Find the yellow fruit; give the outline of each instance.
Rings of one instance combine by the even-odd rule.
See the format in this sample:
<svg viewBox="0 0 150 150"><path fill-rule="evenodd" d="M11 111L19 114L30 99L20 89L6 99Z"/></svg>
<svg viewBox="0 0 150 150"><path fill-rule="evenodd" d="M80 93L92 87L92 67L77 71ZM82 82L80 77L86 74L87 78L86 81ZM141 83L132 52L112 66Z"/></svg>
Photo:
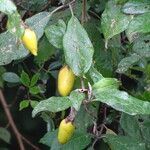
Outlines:
<svg viewBox="0 0 150 150"><path fill-rule="evenodd" d="M64 144L68 142L72 136L75 130L75 126L71 123L73 122L67 122L65 121L67 120L63 119L60 124L58 132L58 139L59 143Z"/></svg>
<svg viewBox="0 0 150 150"><path fill-rule="evenodd" d="M22 41L24 45L33 55L37 56L37 38L35 32L28 28L29 29L25 29L24 36L23 34Z"/></svg>
<svg viewBox="0 0 150 150"><path fill-rule="evenodd" d="M61 96L67 96L71 91L73 87L75 79L75 76L71 69L67 66L64 66L60 71L58 75L58 91Z"/></svg>

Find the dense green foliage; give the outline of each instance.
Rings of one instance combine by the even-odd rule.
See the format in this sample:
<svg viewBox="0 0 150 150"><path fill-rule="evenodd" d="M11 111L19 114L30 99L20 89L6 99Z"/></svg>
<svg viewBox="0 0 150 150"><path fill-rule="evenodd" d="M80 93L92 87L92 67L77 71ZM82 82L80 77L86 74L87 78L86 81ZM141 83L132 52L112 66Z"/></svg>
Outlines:
<svg viewBox="0 0 150 150"><path fill-rule="evenodd" d="M61 0L57 1L53 0L40 0L12 2L11 0L0 0L0 14L2 19L0 23L0 87L5 92L5 97L11 105L12 114L15 118L20 117L30 117L34 118L31 123L26 120L20 129L25 134L33 136L32 132L35 126L39 131L41 123L46 128L37 136L41 139L31 140L43 150L80 150L84 149L91 150L95 149L110 150L150 150L150 48L150 0L109 0ZM58 92L57 81L59 71L64 64L68 66L76 76L73 91L67 96L61 97ZM5 148L7 150L16 148L15 138L11 131L5 125L8 123L2 106L0 113L0 150ZM59 123L65 118L69 118L73 123L75 127L75 132L69 141L63 145L59 143L57 138ZM32 29L36 34L38 41L38 55L34 56L25 48L21 40L26 28ZM41 118L40 123L36 122L36 118ZM19 126L19 120L16 119L16 126ZM28 133L23 128L29 128Z"/></svg>

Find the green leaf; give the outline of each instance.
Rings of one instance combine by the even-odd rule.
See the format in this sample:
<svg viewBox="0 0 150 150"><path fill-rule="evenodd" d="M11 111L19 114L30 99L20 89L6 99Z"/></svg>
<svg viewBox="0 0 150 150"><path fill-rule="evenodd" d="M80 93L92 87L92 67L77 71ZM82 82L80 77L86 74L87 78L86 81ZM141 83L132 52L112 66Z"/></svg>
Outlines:
<svg viewBox="0 0 150 150"><path fill-rule="evenodd" d="M4 128L0 127L0 139L1 139L7 143L10 143L10 140L11 136L8 130Z"/></svg>
<svg viewBox="0 0 150 150"><path fill-rule="evenodd" d="M149 115L141 115L143 116L138 116L138 118L137 118L141 133L141 136L145 143L146 143L147 147L147 149L150 149L150 138L149 140L150 134L150 120Z"/></svg>
<svg viewBox="0 0 150 150"><path fill-rule="evenodd" d="M23 110L23 109L28 107L29 106L29 102L31 101L28 100L25 100L21 101L19 105L19 109L20 111Z"/></svg>
<svg viewBox="0 0 150 150"><path fill-rule="evenodd" d="M4 81L6 81L12 83L19 83L20 82L20 78L16 73L10 72L5 72L2 76Z"/></svg>
<svg viewBox="0 0 150 150"><path fill-rule="evenodd" d="M92 66L89 71L89 74L94 83L95 83L102 79L104 77Z"/></svg>
<svg viewBox="0 0 150 150"><path fill-rule="evenodd" d="M71 105L72 107L72 105L68 97L51 97L48 99L44 100L40 102L39 103L34 109L32 113L32 116L35 117L35 115L41 112L45 111L54 112L58 112L66 109L70 107Z"/></svg>
<svg viewBox="0 0 150 150"><path fill-rule="evenodd" d="M93 89L95 89L99 91L103 91L107 89L118 89L119 85L119 81L117 79L113 78L102 78L102 79L93 85Z"/></svg>
<svg viewBox="0 0 150 150"><path fill-rule="evenodd" d="M31 85L31 87L35 85L39 79L39 73L35 73L37 74L34 74L31 80L30 87Z"/></svg>
<svg viewBox="0 0 150 150"><path fill-rule="evenodd" d="M135 53L131 54L133 55L124 58L119 62L117 70L118 73L124 73L140 60L140 56Z"/></svg>
<svg viewBox="0 0 150 150"><path fill-rule="evenodd" d="M138 54L141 58L142 59L144 58L142 57L149 58L150 56L150 35L148 34L149 35L141 36L136 40L135 40L133 44L134 44L133 47L133 51Z"/></svg>
<svg viewBox="0 0 150 150"><path fill-rule="evenodd" d="M52 132L48 132L40 141L40 143L44 144L52 148L50 149L53 150L72 150L70 149L78 150L82 150L91 142L91 138L89 134L85 133L81 133L76 130L73 136L67 143L62 145L61 143L60 145L57 139L57 137L58 131L56 130Z"/></svg>
<svg viewBox="0 0 150 150"><path fill-rule="evenodd" d="M63 47L63 37L65 33L66 29L66 25L64 21L62 20L58 20L58 23L55 25L51 25L46 28L45 31L46 36L51 44L57 48L62 49Z"/></svg>
<svg viewBox="0 0 150 150"><path fill-rule="evenodd" d="M87 33L78 20L75 16L72 16L68 23L66 32L63 39L63 45L65 56L66 63L68 64L75 74L75 75L79 76L84 74L85 73L90 69L92 62L93 55L94 51L93 46L87 34Z"/></svg>
<svg viewBox="0 0 150 150"><path fill-rule="evenodd" d="M51 132L48 132L41 138L39 142L50 147L51 147L52 144L55 138L56 139L57 138L58 130L55 130Z"/></svg>
<svg viewBox="0 0 150 150"><path fill-rule="evenodd" d="M146 14L139 15L135 17L134 18L130 23L127 29L126 33L129 40L130 41L132 42L137 36L138 33L146 33L150 32L150 18L149 20L150 16L150 13L144 13Z"/></svg>
<svg viewBox="0 0 150 150"><path fill-rule="evenodd" d="M132 138L139 139L137 140L142 140L140 128L140 124L139 124L137 116L133 116L123 113L122 113L120 121L120 124L124 131L125 131L126 135L130 136Z"/></svg>
<svg viewBox="0 0 150 150"><path fill-rule="evenodd" d="M57 60L53 62L49 65L49 67L50 71L59 69L62 65L63 64L59 61L61 60Z"/></svg>
<svg viewBox="0 0 150 150"><path fill-rule="evenodd" d="M125 3L124 7L123 5L122 11L126 14L131 14L135 15L142 14L148 12L150 12L150 2L148 1L137 1L131 0L133 1L130 0L129 2Z"/></svg>
<svg viewBox="0 0 150 150"><path fill-rule="evenodd" d="M39 92L40 94L40 88L38 86L34 86L29 88L29 92L34 95L38 94Z"/></svg>
<svg viewBox="0 0 150 150"><path fill-rule="evenodd" d="M107 104L108 105L112 107L116 110L124 112L131 115L142 114L150 114L150 102L140 100L136 98L129 95L126 92L117 90L118 89L112 89L111 87L106 89L102 90L97 87L97 88L93 89L95 90L93 91L96 98L94 101L100 101Z"/></svg>
<svg viewBox="0 0 150 150"><path fill-rule="evenodd" d="M16 6L14 4L11 0L0 0L0 11L6 14L11 14L17 10Z"/></svg>
<svg viewBox="0 0 150 150"><path fill-rule="evenodd" d="M56 51L54 47L49 43L47 38L44 36L40 39L40 40L38 44L39 44L38 51L39 49L38 54L34 59L37 64L41 64L50 59L55 52Z"/></svg>
<svg viewBox="0 0 150 150"><path fill-rule="evenodd" d="M113 1L109 1L107 6L106 6L105 10L102 15L102 21L101 25L102 31L106 40L107 40L120 33L127 29L128 26L132 18L132 16L126 15L122 13L120 9L121 7L120 5L116 5Z"/></svg>
<svg viewBox="0 0 150 150"><path fill-rule="evenodd" d="M28 55L28 51L24 48L22 44L18 45L19 44L18 41L17 37L11 34L11 33L7 31L5 32L0 34L0 65L4 65L8 64L13 60L21 59L22 58Z"/></svg>
<svg viewBox="0 0 150 150"><path fill-rule="evenodd" d="M21 38L24 32L24 26L23 28L21 17L17 11L16 12L10 15L8 15L7 28L9 32L10 32L19 38Z"/></svg>
<svg viewBox="0 0 150 150"><path fill-rule="evenodd" d="M112 67L113 65L112 60L112 55L111 53L112 49L108 50L109 51L104 50L105 48L104 39L103 41L102 35L99 30L100 22L99 20L92 17L91 17L89 21L84 24L84 26L94 47L94 51L93 62L94 66L103 76L110 77L112 76L112 71L113 71ZM113 43L116 47L118 41L116 42L113 41ZM118 51L119 52L115 46L115 51L116 49L118 55ZM91 65L91 67L89 71L89 73L91 69L92 70L95 71L93 70ZM109 45L110 47L110 43L109 41ZM102 5L101 3L100 5ZM92 75L92 71L91 72ZM119 39L120 41L120 38Z"/></svg>
<svg viewBox="0 0 150 150"><path fill-rule="evenodd" d="M83 100L85 99L85 94L83 93L81 93L77 91L72 91L69 97L70 101L71 101L72 105L76 110L77 112L79 110Z"/></svg>
<svg viewBox="0 0 150 150"><path fill-rule="evenodd" d="M34 100L30 100L30 104L32 108L35 108L35 105L36 107L39 102Z"/></svg>
<svg viewBox="0 0 150 150"><path fill-rule="evenodd" d="M75 122L74 120L76 128L81 132L87 133L87 131L89 128L90 127L93 125L93 121L96 121L97 119L99 107L99 102L95 102L89 105L86 105L86 107L83 105L82 104L78 112L77 113L76 117L75 118ZM87 111L92 113L91 114L87 113Z"/></svg>
<svg viewBox="0 0 150 150"><path fill-rule="evenodd" d="M61 150L68 150L66 149L70 150L73 149L78 150L82 150L86 148L86 146L90 144L91 140L91 138L89 134L87 133L79 133L76 131L71 139L65 144L61 147ZM55 147L55 142L53 142L52 147L53 150L57 150Z"/></svg>
<svg viewBox="0 0 150 150"><path fill-rule="evenodd" d="M28 87L30 86L30 80L29 76L26 72L22 71L21 76L21 78L20 79L22 84Z"/></svg>
<svg viewBox="0 0 150 150"><path fill-rule="evenodd" d="M23 45L18 43L18 39L13 35L9 32L7 31L1 34L0 35L0 65L3 65L8 64L13 60L15 60L20 59L25 57L29 54L28 50L25 49ZM29 18L24 22L29 25L29 27L33 29L35 31L38 38L38 39L41 38L44 32L44 29L48 22L50 18L50 14L47 12L42 12L40 13L35 15L30 18Z"/></svg>
<svg viewBox="0 0 150 150"><path fill-rule="evenodd" d="M125 73L128 69L132 68L132 66L136 64L141 60L142 62L143 58L149 58L150 56L150 48L149 50L150 44L150 35L144 35L146 36L141 36L133 42L133 48L132 48L134 53L129 56L124 58L119 62L117 72L120 73Z"/></svg>
<svg viewBox="0 0 150 150"><path fill-rule="evenodd" d="M25 23L34 30L36 34L38 39L40 39L42 36L44 32L44 30L47 24L50 19L51 16L50 13L46 12L41 12L35 15L30 18L26 19Z"/></svg>
<svg viewBox="0 0 150 150"><path fill-rule="evenodd" d="M134 139L135 138L130 139L132 138L125 136L121 136L111 135L109 134L104 136L106 136L104 139L104 141L106 141L111 149L112 150L146 150L145 143L142 142Z"/></svg>

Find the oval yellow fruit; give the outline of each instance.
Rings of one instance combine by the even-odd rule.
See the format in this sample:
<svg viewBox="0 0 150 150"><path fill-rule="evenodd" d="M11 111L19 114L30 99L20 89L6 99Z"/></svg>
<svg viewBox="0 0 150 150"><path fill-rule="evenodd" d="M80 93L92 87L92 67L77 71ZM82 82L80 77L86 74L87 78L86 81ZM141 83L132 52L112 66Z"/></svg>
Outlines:
<svg viewBox="0 0 150 150"><path fill-rule="evenodd" d="M73 87L75 79L75 76L73 72L68 66L64 66L59 72L58 77L58 91L61 96L67 96L71 91Z"/></svg>
<svg viewBox="0 0 150 150"><path fill-rule="evenodd" d="M66 119L63 119L60 124L58 131L58 139L59 143L64 144L68 142L71 138L72 137L75 130L75 126L71 123L73 122L66 122Z"/></svg>
<svg viewBox="0 0 150 150"><path fill-rule="evenodd" d="M38 42L37 44L37 38L35 32L28 28L26 30L25 28L24 36L23 34L22 41L24 45L33 55L37 56L37 46Z"/></svg>

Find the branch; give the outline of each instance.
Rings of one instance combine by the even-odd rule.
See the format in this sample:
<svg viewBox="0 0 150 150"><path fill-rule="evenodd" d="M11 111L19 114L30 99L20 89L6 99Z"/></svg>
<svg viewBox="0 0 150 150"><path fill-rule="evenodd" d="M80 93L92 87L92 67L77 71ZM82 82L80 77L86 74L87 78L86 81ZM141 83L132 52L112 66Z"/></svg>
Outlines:
<svg viewBox="0 0 150 150"><path fill-rule="evenodd" d="M85 17L87 17L86 10L86 0L83 0L82 3L82 11L81 24L85 24L83 23L86 22L87 18Z"/></svg>
<svg viewBox="0 0 150 150"><path fill-rule="evenodd" d="M2 90L0 88L0 101L4 109L6 115L8 119L8 126L10 125L17 139L19 147L20 147L20 150L25 150L25 148L23 144L23 141L22 140L26 141L25 142L36 150L41 150L33 144L27 139L22 135L21 135L16 126L12 117L11 113L9 109L9 105L7 103L3 94Z"/></svg>
<svg viewBox="0 0 150 150"><path fill-rule="evenodd" d="M21 134L21 137L25 142L36 150L41 150L39 148L34 145L27 139L23 136Z"/></svg>
<svg viewBox="0 0 150 150"><path fill-rule="evenodd" d="M20 147L20 150L25 150L25 148L23 144L23 142L21 138L21 136L15 124L11 114L7 103L3 94L2 90L0 88L0 101L2 105L4 110L9 122L12 129L17 139L19 147Z"/></svg>
<svg viewBox="0 0 150 150"><path fill-rule="evenodd" d="M67 121L69 121L73 122L75 118L76 114L76 111L74 107L71 107L70 112L67 118Z"/></svg>

